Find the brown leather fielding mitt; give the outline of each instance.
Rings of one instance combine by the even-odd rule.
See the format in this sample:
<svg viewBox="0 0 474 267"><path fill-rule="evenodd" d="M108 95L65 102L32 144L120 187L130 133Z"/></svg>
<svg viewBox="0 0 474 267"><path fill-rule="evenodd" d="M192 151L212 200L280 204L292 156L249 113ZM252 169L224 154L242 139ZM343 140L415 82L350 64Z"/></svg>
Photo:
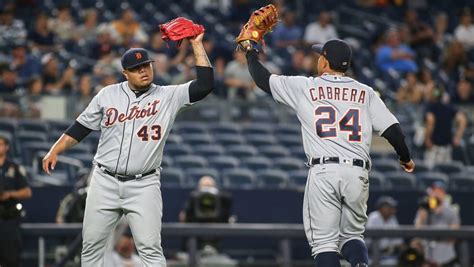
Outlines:
<svg viewBox="0 0 474 267"><path fill-rule="evenodd" d="M272 31L273 28L277 23L279 19L277 9L272 3L266 6L259 9L252 13L250 17L248 22L244 25L239 35L235 40L237 44L237 48L245 51L252 48L252 41L258 44L263 43L264 45L264 35Z"/></svg>

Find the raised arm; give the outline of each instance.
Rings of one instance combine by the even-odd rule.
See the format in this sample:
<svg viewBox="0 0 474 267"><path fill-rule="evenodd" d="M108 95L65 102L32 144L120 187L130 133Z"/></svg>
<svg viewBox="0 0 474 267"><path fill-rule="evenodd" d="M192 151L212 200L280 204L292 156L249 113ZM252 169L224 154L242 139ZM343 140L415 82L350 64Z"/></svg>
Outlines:
<svg viewBox="0 0 474 267"><path fill-rule="evenodd" d="M193 103L198 101L202 99L210 93L211 93L214 87L214 76L213 69L210 62L206 52L203 46L202 41L204 33L202 33L195 38L190 40L194 55L196 67L196 73L197 79L190 84L189 91L190 102Z"/></svg>
<svg viewBox="0 0 474 267"><path fill-rule="evenodd" d="M249 71L257 86L261 89L267 93L271 95L270 84L269 80L271 75L271 74L263 65L258 59L258 53L257 51L253 49L249 49L246 54Z"/></svg>

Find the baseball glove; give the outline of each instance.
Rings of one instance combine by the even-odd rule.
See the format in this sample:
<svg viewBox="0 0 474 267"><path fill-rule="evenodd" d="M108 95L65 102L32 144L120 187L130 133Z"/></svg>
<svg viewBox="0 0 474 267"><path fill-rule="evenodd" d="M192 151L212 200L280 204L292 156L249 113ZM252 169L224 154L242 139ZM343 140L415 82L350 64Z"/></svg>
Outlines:
<svg viewBox="0 0 474 267"><path fill-rule="evenodd" d="M277 24L278 20L278 13L276 7L272 4L270 4L257 10L250 16L249 20L243 27L239 35L235 40L237 44L237 48L245 51L254 48L253 45L254 43L258 44L262 43L264 46L264 35L272 31L273 27Z"/></svg>
<svg viewBox="0 0 474 267"><path fill-rule="evenodd" d="M178 17L164 24L160 24L160 30L162 35L162 39L166 41L166 40L177 41L177 46L179 47L183 39L188 38L193 38L197 36L205 31L205 29L202 25L196 24L191 20L187 19L183 17Z"/></svg>

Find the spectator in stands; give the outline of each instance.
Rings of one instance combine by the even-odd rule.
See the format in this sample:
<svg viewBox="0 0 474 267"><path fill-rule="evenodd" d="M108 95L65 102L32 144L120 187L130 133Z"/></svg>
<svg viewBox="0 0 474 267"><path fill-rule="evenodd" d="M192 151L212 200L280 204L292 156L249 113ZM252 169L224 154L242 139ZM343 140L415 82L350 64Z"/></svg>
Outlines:
<svg viewBox="0 0 474 267"><path fill-rule="evenodd" d="M300 50L295 51L292 55L291 60L291 64L287 64L287 65L283 67L283 74L286 75L291 76L306 75L308 74L304 68L304 63L306 55L305 51L300 49Z"/></svg>
<svg viewBox="0 0 474 267"><path fill-rule="evenodd" d="M231 0L195 0L194 3L194 9L199 12L203 12L207 11L208 12L219 12L222 14L227 14L228 11L231 6Z"/></svg>
<svg viewBox="0 0 474 267"><path fill-rule="evenodd" d="M464 79L463 79L458 82L456 89L456 92L453 98L453 103L458 104L473 104L474 102L474 93L472 89L472 83Z"/></svg>
<svg viewBox="0 0 474 267"><path fill-rule="evenodd" d="M266 68L272 73L277 75L281 74L281 71L279 67L273 62L269 60L267 54L263 53L259 53L258 55L259 59Z"/></svg>
<svg viewBox="0 0 474 267"><path fill-rule="evenodd" d="M398 30L392 29L387 32L386 37L386 43L377 50L376 55L376 62L379 69L384 72L388 72L390 70L394 70L400 72L416 72L418 69L417 65L414 60L416 54L408 46L400 42L400 36Z"/></svg>
<svg viewBox="0 0 474 267"><path fill-rule="evenodd" d="M107 74L100 77L99 82L99 83L94 89L94 93L97 94L100 90L109 85L110 85L114 84L118 82L116 76L112 74Z"/></svg>
<svg viewBox="0 0 474 267"><path fill-rule="evenodd" d="M253 100L255 99L255 90L256 86L254 82L249 73L246 61L245 53L239 50L234 52L234 60L228 63L225 69L225 85L228 86L228 96L230 99L234 99L238 97L241 97Z"/></svg>
<svg viewBox="0 0 474 267"><path fill-rule="evenodd" d="M391 197L387 196L382 196L377 200L376 205L377 209L369 214L367 224L367 229L374 228L383 228L387 229L394 228L398 228L399 224L396 215L397 201ZM385 265L394 264L397 262L397 258L399 253L403 247L403 239L399 238L385 238L378 240L378 243L374 244L369 239L368 248L374 245L378 246L381 253L381 258L382 258L380 263Z"/></svg>
<svg viewBox="0 0 474 267"><path fill-rule="evenodd" d="M83 20L83 24L79 25L77 29L76 34L77 38L79 41L83 40L89 43L93 42L97 37L98 33L98 15L96 10L94 9L87 9L84 13Z"/></svg>
<svg viewBox="0 0 474 267"><path fill-rule="evenodd" d="M444 94L443 89L436 85L433 90L430 101L426 109L425 122L425 160L428 166L433 167L436 163L452 161L452 146L460 146L464 132L467 125L467 121L466 116L451 105L442 101ZM453 124L456 124L456 130L454 134L452 134Z"/></svg>
<svg viewBox="0 0 474 267"><path fill-rule="evenodd" d="M122 234L115 245L112 253L110 259L106 260L105 262L106 267L142 267L143 265L138 255L137 256L135 245L131 232L127 231Z"/></svg>
<svg viewBox="0 0 474 267"><path fill-rule="evenodd" d="M449 32L448 34L449 20L448 15L444 13L441 13L436 16L435 21L435 34L434 39L436 44L440 50L442 52L452 38L451 34Z"/></svg>
<svg viewBox="0 0 474 267"><path fill-rule="evenodd" d="M73 112L77 115L78 115L86 108L92 99L94 95L93 92L92 80L91 75L87 74L83 74L79 79L78 86L76 94L78 95L78 97L75 103L77 104L74 106L75 112Z"/></svg>
<svg viewBox="0 0 474 267"><path fill-rule="evenodd" d="M397 91L396 97L397 103L402 104L418 104L422 102L423 98L423 86L418 82L416 74L410 72L405 75L405 79L402 81L402 85Z"/></svg>
<svg viewBox="0 0 474 267"><path fill-rule="evenodd" d="M57 12L57 16L49 19L48 24L49 27L54 33L57 37L59 41L64 43L73 41L77 39L76 32L77 27L75 22L70 13L70 9L67 5L63 5L58 7Z"/></svg>
<svg viewBox="0 0 474 267"><path fill-rule="evenodd" d="M119 20L114 20L111 24L113 29L112 34L113 38L115 39L117 43L123 43L126 38L130 36L135 40L141 43L147 43L148 37L138 21L136 19L136 13L130 8L128 8L123 11L121 16Z"/></svg>
<svg viewBox="0 0 474 267"><path fill-rule="evenodd" d="M91 45L90 48L89 56L92 58L97 60L110 53L116 50L116 46L112 36L110 27L106 25L102 25L98 27L97 31L98 35Z"/></svg>
<svg viewBox="0 0 474 267"><path fill-rule="evenodd" d="M301 45L303 35L303 31L301 27L296 24L296 15L294 11L286 10L282 12L281 18L282 22L277 24L271 36L273 41L273 45L278 48L297 47Z"/></svg>
<svg viewBox="0 0 474 267"><path fill-rule="evenodd" d="M2 50L7 48L12 45L26 41L27 32L24 25L23 21L14 18L14 6L10 4L11 5L5 5L4 9L0 9L0 47Z"/></svg>
<svg viewBox="0 0 474 267"><path fill-rule="evenodd" d="M331 22L331 16L329 12L325 11L321 11L318 18L313 22L307 25L305 30L304 39L305 42L310 45L320 43L324 43L331 39L339 38L334 26Z"/></svg>
<svg viewBox="0 0 474 267"><path fill-rule="evenodd" d="M21 221L22 206L19 201L31 198L32 194L31 188L28 185L26 178L26 172L23 167L15 163L8 158L9 144L9 140L4 136L0 136L0 237L0 266L20 266L20 257L22 248L21 231L20 223Z"/></svg>
<svg viewBox="0 0 474 267"><path fill-rule="evenodd" d="M115 52L110 51L109 52L102 54L100 58L96 63L93 68L93 74L97 76L101 76L111 74L115 75L116 74L121 73L122 68L121 65L121 59L117 56Z"/></svg>
<svg viewBox="0 0 474 267"><path fill-rule="evenodd" d="M31 118L39 118L41 114L41 98L43 87L43 83L41 77L35 76L28 81L26 86L27 92L23 97L23 101L20 101L22 108L23 116Z"/></svg>
<svg viewBox="0 0 474 267"><path fill-rule="evenodd" d="M44 85L44 92L51 94L62 94L71 92L74 84L74 80L75 70L71 66L67 66L61 71L59 67L59 60L51 53L47 53L49 54L44 55L41 61L43 69L42 77Z"/></svg>
<svg viewBox="0 0 474 267"><path fill-rule="evenodd" d="M469 50L474 48L474 25L472 22L472 18L470 9L465 9L461 15L459 20L460 24L455 29L454 33L456 40L457 40L463 44L464 48Z"/></svg>
<svg viewBox="0 0 474 267"><path fill-rule="evenodd" d="M433 79L431 71L428 69L424 68L418 72L418 79L420 83L422 89L423 95L423 102L426 103L430 102L432 98L434 87L435 89L435 82Z"/></svg>
<svg viewBox="0 0 474 267"><path fill-rule="evenodd" d="M443 60L442 65L442 69L445 74L448 75L449 79L453 80L457 80L462 70L469 62L469 60L462 44L458 41L455 40L450 43L445 51Z"/></svg>
<svg viewBox="0 0 474 267"><path fill-rule="evenodd" d="M182 64L181 63L179 68L183 70L180 72L172 78L171 84L180 84L188 82L186 81L197 79L196 74L194 70L195 68L195 63L194 56L192 55L188 55Z"/></svg>
<svg viewBox="0 0 474 267"><path fill-rule="evenodd" d="M213 62L214 70L214 78L216 86L213 92L215 94L220 97L224 97L223 98L227 97L227 91L225 87L225 73L226 63L224 57L219 57Z"/></svg>
<svg viewBox="0 0 474 267"><path fill-rule="evenodd" d="M433 59L437 51L434 44L434 39L435 35L434 31L430 25L421 21L418 17L417 11L413 9L409 9L405 14L405 23L408 27L410 31L410 40L409 44L416 52L418 59L429 58Z"/></svg>
<svg viewBox="0 0 474 267"><path fill-rule="evenodd" d="M20 81L25 82L29 80L33 77L39 75L41 71L41 64L39 60L28 52L26 44L22 43L17 43L13 48L11 52L10 67L16 70L18 74Z"/></svg>
<svg viewBox="0 0 474 267"><path fill-rule="evenodd" d="M48 25L48 17L43 13L38 14L34 23L34 30L29 33L28 40L32 41L34 47L42 52L47 52L55 50L55 34L51 30Z"/></svg>
<svg viewBox="0 0 474 267"><path fill-rule="evenodd" d="M156 54L154 58L153 66L154 74L154 83L158 84L167 85L171 84L172 78L173 78L170 73L171 66L169 60L169 58L165 55L167 54Z"/></svg>
<svg viewBox="0 0 474 267"><path fill-rule="evenodd" d="M153 32L149 41L149 45L147 46L147 50L154 53L166 54L169 56L176 53L176 51L175 46L168 46L164 40L163 41L161 33L160 31L156 31L154 32ZM185 42L183 41L182 45Z"/></svg>
<svg viewBox="0 0 474 267"><path fill-rule="evenodd" d="M0 93L7 94L11 94L15 92L20 86L20 85L17 72L12 68L9 66L4 66L2 71L1 74L0 89Z"/></svg>
<svg viewBox="0 0 474 267"><path fill-rule="evenodd" d="M230 9L230 13L228 18L226 21L230 22L231 26L239 26L248 20L248 14L252 13L252 8L251 4L249 0L232 0L232 5Z"/></svg>
<svg viewBox="0 0 474 267"><path fill-rule="evenodd" d="M431 226L439 228L447 228L454 229L459 228L460 222L459 211L457 207L450 202L450 198L446 193L446 183L437 180L431 187L427 189L427 195L420 203L415 220L415 227L420 228L427 226ZM455 266L456 258L456 253L454 244L454 240L433 240L431 241L426 241L424 245L426 258L434 262L443 266Z"/></svg>

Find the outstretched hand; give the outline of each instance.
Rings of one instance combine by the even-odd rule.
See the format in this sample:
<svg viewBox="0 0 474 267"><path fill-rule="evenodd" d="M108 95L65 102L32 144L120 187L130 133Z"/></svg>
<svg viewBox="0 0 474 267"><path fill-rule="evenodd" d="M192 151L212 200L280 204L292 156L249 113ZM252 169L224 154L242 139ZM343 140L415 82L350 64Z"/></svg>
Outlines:
<svg viewBox="0 0 474 267"><path fill-rule="evenodd" d="M400 161L400 164L403 170L409 173L413 172L415 168L415 162L414 164L413 160L408 161L410 162L404 162Z"/></svg>
<svg viewBox="0 0 474 267"><path fill-rule="evenodd" d="M42 164L43 170L49 175L51 175L50 170L54 170L55 167L57 162L57 155L52 153L51 152L48 152L44 158L43 157Z"/></svg>
<svg viewBox="0 0 474 267"><path fill-rule="evenodd" d="M195 44L202 43L203 38L204 36L204 32L203 32L198 35L194 37L189 37L189 39L191 43L191 44Z"/></svg>

